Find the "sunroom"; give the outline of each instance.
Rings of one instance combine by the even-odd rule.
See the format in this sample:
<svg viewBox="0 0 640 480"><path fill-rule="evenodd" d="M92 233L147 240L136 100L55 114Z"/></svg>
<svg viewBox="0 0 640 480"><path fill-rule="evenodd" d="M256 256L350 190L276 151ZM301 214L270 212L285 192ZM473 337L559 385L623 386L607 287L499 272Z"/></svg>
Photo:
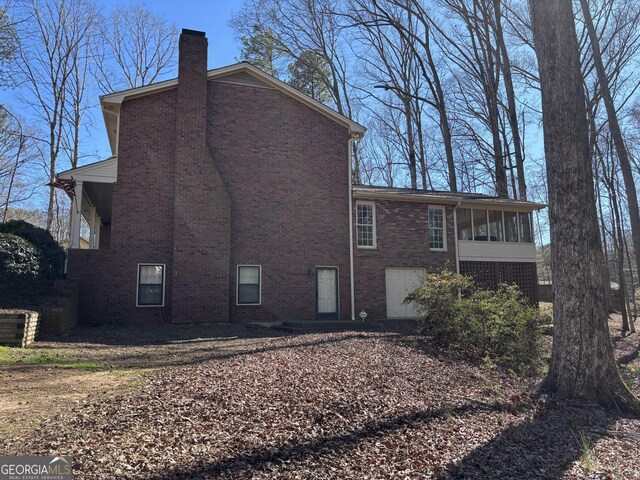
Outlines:
<svg viewBox="0 0 640 480"><path fill-rule="evenodd" d="M536 249L534 239L532 213L529 208L520 210L510 207L502 209L497 202L489 208L485 206L464 205L455 210L455 222L459 261L489 261L536 262Z"/></svg>

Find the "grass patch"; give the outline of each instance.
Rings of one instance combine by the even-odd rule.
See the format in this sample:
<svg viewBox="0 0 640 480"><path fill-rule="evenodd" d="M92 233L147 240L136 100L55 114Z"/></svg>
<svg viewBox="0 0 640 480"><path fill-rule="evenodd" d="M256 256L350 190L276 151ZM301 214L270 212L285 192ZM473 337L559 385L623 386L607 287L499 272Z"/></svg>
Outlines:
<svg viewBox="0 0 640 480"><path fill-rule="evenodd" d="M597 461L595 456L592 450L593 446L591 438L587 435L580 431L577 441L580 449L581 455L581 460L584 467L588 472L592 472L597 466Z"/></svg>
<svg viewBox="0 0 640 480"><path fill-rule="evenodd" d="M62 351L53 351L41 349L34 350L32 349L23 349L8 347L0 347L0 365L43 365L61 368L65 368L89 370L98 370L105 367L95 362L85 361L69 358L66 352Z"/></svg>

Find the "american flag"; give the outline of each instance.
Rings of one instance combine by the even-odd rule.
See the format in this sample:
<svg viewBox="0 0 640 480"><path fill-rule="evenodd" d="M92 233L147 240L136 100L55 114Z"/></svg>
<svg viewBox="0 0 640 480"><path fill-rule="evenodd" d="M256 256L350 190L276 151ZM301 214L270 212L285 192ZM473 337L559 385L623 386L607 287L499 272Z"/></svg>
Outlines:
<svg viewBox="0 0 640 480"><path fill-rule="evenodd" d="M68 180L62 180L56 179L55 181L47 183L47 186L52 186L50 187L58 188L64 191L71 197L75 196L75 180L66 181Z"/></svg>

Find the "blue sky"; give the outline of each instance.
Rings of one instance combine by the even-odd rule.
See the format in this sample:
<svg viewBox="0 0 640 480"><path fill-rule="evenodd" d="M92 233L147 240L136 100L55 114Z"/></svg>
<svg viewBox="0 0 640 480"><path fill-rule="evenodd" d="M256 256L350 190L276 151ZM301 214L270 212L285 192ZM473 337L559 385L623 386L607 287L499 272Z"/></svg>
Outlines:
<svg viewBox="0 0 640 480"><path fill-rule="evenodd" d="M145 3L146 7L157 15L162 16L174 22L179 31L183 28L198 30L206 32L209 42L209 69L233 63L239 55L239 49L233 31L229 25L229 21L233 13L239 11L242 5L242 0L186 0L182 1L170 0L155 0ZM102 0L98 3L108 11L118 5L127 5L132 2L119 0L109 1Z"/></svg>
<svg viewBox="0 0 640 480"><path fill-rule="evenodd" d="M236 62L240 54L240 49L233 30L229 25L232 14L240 10L242 6L242 0L186 0L182 1L168 0L152 0L143 4L154 13L165 18L174 23L178 31L185 28L206 32L209 43L209 52L208 65L210 69ZM111 154L99 105L97 88L90 100L92 107L86 120L81 143L81 164L90 163L107 157ZM29 122L34 120L28 109L23 109L17 98L18 90L0 91L0 101ZM98 0L97 5L107 16L114 7L132 4L131 0ZM64 171L68 166L62 158L58 171ZM177 67L166 78L177 77Z"/></svg>

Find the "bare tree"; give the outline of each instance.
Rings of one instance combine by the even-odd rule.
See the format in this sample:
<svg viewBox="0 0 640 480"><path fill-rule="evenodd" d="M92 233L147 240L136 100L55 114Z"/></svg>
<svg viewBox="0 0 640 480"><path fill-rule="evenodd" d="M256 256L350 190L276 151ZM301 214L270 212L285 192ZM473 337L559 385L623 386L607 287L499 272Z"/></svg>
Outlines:
<svg viewBox="0 0 640 480"><path fill-rule="evenodd" d="M21 12L25 19L21 24L20 37L21 42L16 54L16 67L27 92L21 99L45 126L48 147L47 174L50 181L54 179L59 160L69 128L68 120L70 83L74 70L74 60L78 55L94 23L93 5L88 0L28 0ZM53 224L56 199L54 188L50 187L48 200L46 228L50 230Z"/></svg>
<svg viewBox="0 0 640 480"><path fill-rule="evenodd" d="M397 134L392 142L400 148L409 172L410 188L418 189L418 165L424 165L426 159L418 157L425 152L419 149L417 126L419 122L415 105L416 99L421 95L421 83L413 49L406 35L399 35L397 30L387 23L378 22L376 17L364 10L363 5L354 12L353 23L362 26L357 37L361 46L358 57L363 66L365 76L369 79L370 85L364 87L364 91L372 91L371 87L383 89L382 95L375 98L377 103L381 103L384 108L372 111L371 113L387 115L390 110L396 110L400 115L399 121L388 125L389 131ZM397 22L405 25L408 31L414 31L415 21L411 16L399 20L399 13ZM428 188L423 180L422 188ZM386 120L381 118L382 123Z"/></svg>
<svg viewBox="0 0 640 480"><path fill-rule="evenodd" d="M459 20L460 24L452 26L452 32L447 32L442 28L437 29L445 41L441 43L449 59L457 68L456 78L461 101L461 109L467 112L468 116L486 128L490 136L490 142L478 134L476 125L468 124L467 133L476 144L479 151L490 153L494 165L490 171L495 183L495 191L498 196L508 197L507 171L501 135L500 114L500 88L502 69L501 65L502 57L495 40L494 29L495 14L493 10L493 0L442 0L442 4Z"/></svg>
<svg viewBox="0 0 640 480"><path fill-rule="evenodd" d="M115 8L108 18L103 18L101 24L101 35L102 45L98 45L96 51L96 76L101 91L106 94L119 90L138 87L154 83L173 70L176 63L178 33L175 25L166 19L155 15L141 3Z"/></svg>
<svg viewBox="0 0 640 480"><path fill-rule="evenodd" d="M503 19L502 0L493 0L493 8L494 18L493 27L496 44L502 59L499 64L502 72L507 100L507 108L509 125L513 144L513 151L515 158L515 168L517 172L518 187L517 190L517 198L523 200L527 200L527 190L525 177L524 160L524 147L520 135L520 128L518 118L514 86L512 75L511 63L503 30ZM513 178L513 165L511 165L510 170ZM512 188L515 194L516 189L514 184ZM506 158L511 159L511 155L507 155Z"/></svg>
<svg viewBox="0 0 640 480"><path fill-rule="evenodd" d="M355 118L355 110L350 99L351 87L348 81L351 73L348 69L349 65L345 53L348 43L345 38L345 30L339 20L341 15L336 15L342 8L341 0L246 0L242 9L231 21L231 25L240 37L248 37L258 28L271 32L275 47L274 58L279 58L288 63L296 62L305 52L312 51L324 60L321 65L328 67L319 69L315 73L331 96L330 104L340 113L350 118ZM353 142L353 181L359 184L359 154L357 146L358 142Z"/></svg>
<svg viewBox="0 0 640 480"><path fill-rule="evenodd" d="M410 84L411 90L397 82L382 81L379 86L385 89L394 91L397 95L412 100L416 124L422 125L422 114L418 115L422 110L421 104L430 105L437 113L437 123L445 153L447 182L450 190L454 192L458 190L456 169L453 151L452 133L442 79L441 69L438 67L432 45L432 20L421 0L357 0L354 13L346 14L353 26L375 31L389 27L395 29L400 39L408 50L409 55L405 55L406 60L414 63L418 74L422 77L427 90L424 94ZM424 156L419 156L423 180L423 185L427 185L427 170ZM419 150L423 149L423 131L421 127L417 131Z"/></svg>
<svg viewBox="0 0 640 480"><path fill-rule="evenodd" d="M634 248L635 252L640 252L640 209L638 205L637 193L629 156L610 89L610 81L603 62L599 38L597 34L587 0L580 0L581 7L591 48L593 62L597 75L604 105L607 113L608 123L619 161L628 200L628 207ZM637 270L640 273L640 256L636 256Z"/></svg>
<svg viewBox="0 0 640 480"><path fill-rule="evenodd" d="M529 0L535 47L538 60L542 102L545 151L548 174L551 228L552 268L554 296L554 331L551 368L544 385L562 398L586 400L640 414L640 402L629 390L621 378L616 365L607 324L607 315L601 266L603 261L595 204L592 163L590 156L585 98L576 31L571 0Z"/></svg>

